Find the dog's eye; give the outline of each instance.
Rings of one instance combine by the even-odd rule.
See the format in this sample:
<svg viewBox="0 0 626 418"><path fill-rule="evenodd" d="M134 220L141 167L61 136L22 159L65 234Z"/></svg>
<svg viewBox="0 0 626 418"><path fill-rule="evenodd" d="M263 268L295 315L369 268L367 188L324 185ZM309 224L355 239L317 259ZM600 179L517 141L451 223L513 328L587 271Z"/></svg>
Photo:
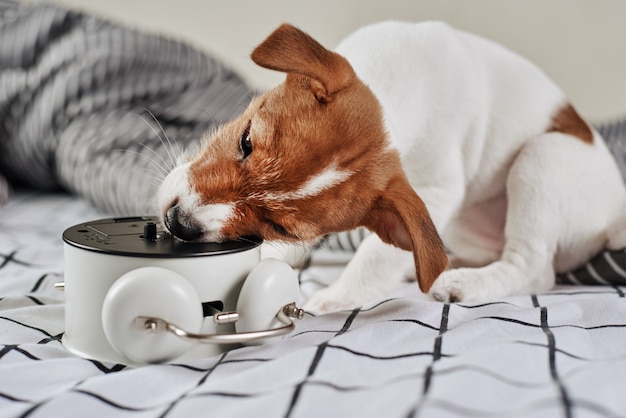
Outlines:
<svg viewBox="0 0 626 418"><path fill-rule="evenodd" d="M250 125L248 125L248 126L244 131L242 134L240 141L240 148L242 155L242 160L244 160L252 153L253 149L252 140L251 142L250 133Z"/></svg>

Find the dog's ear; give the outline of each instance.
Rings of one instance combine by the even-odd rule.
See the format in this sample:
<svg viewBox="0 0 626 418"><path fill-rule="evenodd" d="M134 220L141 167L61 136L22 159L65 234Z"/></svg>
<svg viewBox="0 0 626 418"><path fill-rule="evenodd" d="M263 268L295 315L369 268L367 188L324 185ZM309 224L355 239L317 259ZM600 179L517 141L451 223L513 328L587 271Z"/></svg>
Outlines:
<svg viewBox="0 0 626 418"><path fill-rule="evenodd" d="M385 242L412 252L414 256L418 283L421 290L425 293L429 291L433 283L445 269L449 261L441 240L431 219L425 204L412 188L405 176L399 176L392 179L376 201L364 221L364 225L374 232Z"/></svg>
<svg viewBox="0 0 626 418"><path fill-rule="evenodd" d="M308 35L295 27L288 24L283 24L278 28L252 52L251 57L254 62L262 67L287 73L291 77L297 77L301 83L310 89L318 101L323 103L330 102L335 94L349 85L356 77L352 68L346 59L340 55L328 50Z"/></svg>

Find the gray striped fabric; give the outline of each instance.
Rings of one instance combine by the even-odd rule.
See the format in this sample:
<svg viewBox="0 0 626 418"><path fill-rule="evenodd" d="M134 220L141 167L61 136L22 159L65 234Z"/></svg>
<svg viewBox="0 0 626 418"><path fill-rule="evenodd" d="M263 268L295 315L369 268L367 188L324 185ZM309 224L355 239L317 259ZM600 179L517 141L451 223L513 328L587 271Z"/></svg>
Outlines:
<svg viewBox="0 0 626 418"><path fill-rule="evenodd" d="M44 4L29 6L0 0L0 178L4 175L10 183L43 189L62 188L88 198L99 208L113 214L132 214L152 212L156 186L182 150L197 143L205 131L234 117L244 109L253 95L238 76L213 59L184 43L122 27L95 17ZM7 195L7 183L0 179L0 200Z"/></svg>
<svg viewBox="0 0 626 418"><path fill-rule="evenodd" d="M611 285L622 285L626 284L626 250L619 250L617 251L604 251L597 255L584 265L577 269L571 272L557 276L557 282L565 284L588 284ZM626 177L626 118L601 125L596 127L605 139L608 146L613 153L623 175Z"/></svg>
<svg viewBox="0 0 626 418"><path fill-rule="evenodd" d="M13 183L44 189L62 188L88 198L100 209L115 214L140 214L153 212L153 198L157 185L173 164L175 156L196 145L204 132L240 113L253 95L237 75L206 55L183 43L125 28L95 17L49 5L21 6L16 2L0 0L0 202L8 197L8 186L2 174ZM626 284L626 253L619 251L601 253L586 265L575 271L558 277L559 283ZM596 127L605 138L622 171L626 174L626 119ZM333 250L354 251L369 233L365 228L328 236L322 245Z"/></svg>
<svg viewBox="0 0 626 418"><path fill-rule="evenodd" d="M595 127L605 140L609 148L612 152L618 164L623 176L626 178L626 116L625 118L602 124L595 126Z"/></svg>

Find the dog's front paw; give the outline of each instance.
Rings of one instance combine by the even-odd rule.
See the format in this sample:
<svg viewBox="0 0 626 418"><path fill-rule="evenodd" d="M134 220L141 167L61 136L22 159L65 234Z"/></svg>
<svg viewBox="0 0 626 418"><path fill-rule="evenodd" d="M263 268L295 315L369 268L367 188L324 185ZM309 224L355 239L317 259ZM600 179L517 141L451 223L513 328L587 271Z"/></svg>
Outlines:
<svg viewBox="0 0 626 418"><path fill-rule="evenodd" d="M315 315L320 315L345 310L352 310L362 305L358 301L352 300L343 293L338 291L331 286L315 293L305 304L303 309L307 312L311 313Z"/></svg>
<svg viewBox="0 0 626 418"><path fill-rule="evenodd" d="M448 270L443 273L433 284L428 294L434 299L441 302L454 303L476 299L476 289L473 289L477 286L476 279L474 269L465 269Z"/></svg>
<svg viewBox="0 0 626 418"><path fill-rule="evenodd" d="M485 267L477 268L464 268L449 270L442 273L430 289L429 293L432 298L438 301L455 303L456 302L482 302L505 297L513 293L513 285L522 281L522 275L519 279L516 275L517 270L513 267L503 263L495 263Z"/></svg>
<svg viewBox="0 0 626 418"><path fill-rule="evenodd" d="M440 283L435 282L428 294L435 300L441 302L447 303L451 303L460 302L462 299L462 293L461 289L457 286L448 284Z"/></svg>

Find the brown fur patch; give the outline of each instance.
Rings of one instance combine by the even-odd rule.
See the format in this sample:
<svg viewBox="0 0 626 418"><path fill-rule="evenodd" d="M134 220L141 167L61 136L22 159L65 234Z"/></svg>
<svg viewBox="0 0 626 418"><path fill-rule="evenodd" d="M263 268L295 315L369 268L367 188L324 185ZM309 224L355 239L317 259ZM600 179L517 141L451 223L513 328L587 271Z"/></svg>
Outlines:
<svg viewBox="0 0 626 418"><path fill-rule="evenodd" d="M403 249L413 252L418 283L421 290L425 293L429 291L433 283L447 266L448 260L447 254L443 250L443 244L437 232L424 203L414 191L403 173L399 170L396 177L392 177L364 220L363 225L376 232L383 241Z"/></svg>
<svg viewBox="0 0 626 418"><path fill-rule="evenodd" d="M191 187L200 197L200 204L225 203L234 205L234 216L218 231L223 239L236 239L248 235L256 235L268 240L305 241L333 232L348 230L363 225L370 227L387 242L413 252L421 290L426 292L446 266L447 256L424 204L411 187L402 170L399 154L389 147L380 105L372 92L358 78L345 58L323 47L309 36L291 26L283 25L253 51L252 57L259 65L288 73L285 82L255 99L241 116L221 127L208 141L189 169ZM302 189L310 179L329 168L354 174L311 195L298 196L297 191ZM250 136L252 151L244 156L241 147L241 139ZM267 199L271 194L290 196L284 199Z"/></svg>
<svg viewBox="0 0 626 418"><path fill-rule="evenodd" d="M548 129L547 132L559 132L577 137L586 143L591 144L593 143L593 133L589 126L579 115L571 104L567 103L556 112Z"/></svg>

